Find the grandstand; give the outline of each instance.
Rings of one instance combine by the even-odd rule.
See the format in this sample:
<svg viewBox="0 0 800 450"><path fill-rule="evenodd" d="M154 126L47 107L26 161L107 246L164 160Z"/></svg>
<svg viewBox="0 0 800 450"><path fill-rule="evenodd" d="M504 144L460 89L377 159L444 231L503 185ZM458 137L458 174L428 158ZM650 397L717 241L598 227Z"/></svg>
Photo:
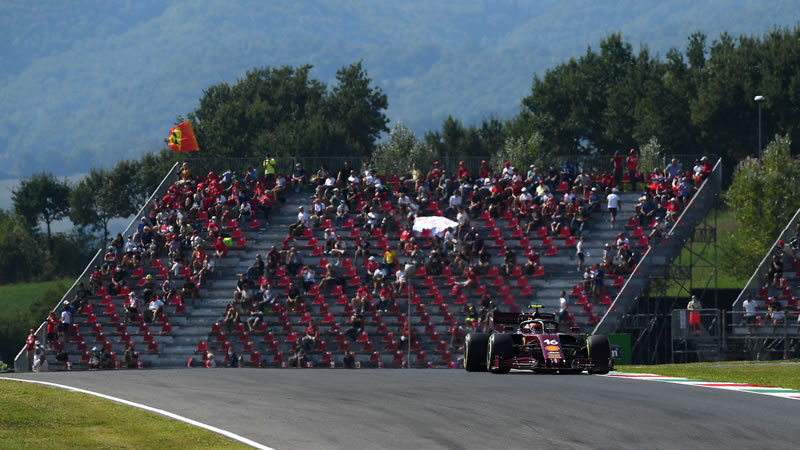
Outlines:
<svg viewBox="0 0 800 450"><path fill-rule="evenodd" d="M350 212L337 220L334 204L318 226L298 227L294 237L287 232L296 221L299 208L314 211L311 190L272 189L277 197L267 219L261 209L267 187L259 177L248 178L248 171L184 177L176 164L123 234L132 237L142 216L156 231L156 240L165 249L159 256L132 269L121 292L100 288L75 315L70 338L47 356L52 367L58 367L54 352L66 349L75 368L84 368L95 345L113 354L115 368L125 366L121 356L129 347L136 351L137 367L171 367L185 365L190 357L202 362L211 351L220 365L225 363L230 348L249 366L286 367L312 321L311 334L319 333L302 358L307 367L341 367L345 352L353 352L361 367L459 367L459 342L471 328L467 321L471 304L477 310L490 299L497 309L517 311L534 302L555 313L562 290L568 294L568 307L563 326L589 332L604 324L609 330L630 305L631 297L620 298L617 293L644 288L628 281L631 268L640 277L650 265L667 263L648 251L657 243L668 241L681 222L683 203L663 210L673 228L667 228L637 207L642 192L632 192L626 175L616 226L612 227L604 196L614 189L614 177L596 169L578 184L576 177L580 162L560 173L556 168L542 173L554 201L543 201L539 211L519 199L522 185L536 188L531 179L517 184L498 173L473 190L464 191L465 206L475 196L484 197L471 212L469 226L484 241L485 255L472 255L465 264L475 267L469 277L449 261L440 270L430 265L418 265L406 284L386 295L396 297L384 311L377 310L378 295L374 293L363 313L363 326L354 326L353 296L382 261L383 248L396 248L401 266L412 258L400 248L410 235L404 234L405 210L394 193L407 186L412 197L420 184L395 175L363 177L381 180L382 189L373 197L374 189L339 178L334 185L350 192ZM171 234L179 234L161 214L203 189L212 201L201 201L187 212L209 258L213 258L216 234L231 240L211 275L200 287L194 306L186 295L174 295L165 300L164 315L150 325L140 317L124 324L124 307L129 290L140 296L149 276L160 282L169 275L171 263L166 253ZM303 285L302 268L278 264L275 271L251 276L256 287L270 282L279 293L276 303L268 305L262 322L252 333L245 322L252 306L247 298L241 304L241 322L224 323L241 274L247 274L259 254L265 261L272 246L284 252L294 248L313 270L315 282L293 308L285 301L291 285ZM600 206L588 213L588 223L582 232L586 261L595 282L585 280L576 257L578 230L567 222L560 229L551 225L560 214L574 214L578 204L591 204L592 188L596 188ZM326 274L326 263L336 264L336 252L326 253L325 234L332 227L345 243L345 254L336 270L342 277L343 284L316 287ZM448 208L448 198L431 189L416 216L444 216ZM224 202L233 208L250 201L255 216L238 221L212 200L224 191L229 194ZM678 197L679 187L652 174L637 174L653 193L663 188L667 197ZM101 250L55 309L58 314L75 296L80 281L88 282L93 267L104 263ZM629 246L632 266L605 265L602 257L608 243L613 254ZM192 162L191 170L201 174L209 167L235 170L248 165L242 161ZM426 253L437 244L436 233L414 232L413 241ZM368 241L376 262L363 257L355 264L354 248L362 241ZM185 267L175 276L201 284L196 268ZM17 371L27 370L24 349L15 360ZM528 228L528 217L541 211L542 222ZM506 252L515 253L514 263L505 270ZM366 205L379 217L358 216ZM525 262L538 258L539 264L526 273ZM481 178L476 164L472 163L471 178ZM691 183L693 191L702 182L700 173ZM434 178L442 176L438 165L430 170ZM36 332L43 343L45 323ZM576 203L562 200L573 193ZM387 281L395 281L395 273L386 274ZM192 232L178 239L189 242ZM568 211L557 212L562 201ZM184 255L192 249L184 242ZM484 185L487 193L477 194ZM291 166L281 168L288 174Z"/></svg>

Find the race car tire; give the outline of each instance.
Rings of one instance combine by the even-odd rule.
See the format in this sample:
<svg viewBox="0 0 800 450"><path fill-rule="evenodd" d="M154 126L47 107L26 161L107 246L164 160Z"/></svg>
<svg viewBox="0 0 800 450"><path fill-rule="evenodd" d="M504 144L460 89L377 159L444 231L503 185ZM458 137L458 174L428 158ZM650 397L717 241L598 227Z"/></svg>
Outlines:
<svg viewBox="0 0 800 450"><path fill-rule="evenodd" d="M464 354L464 367L467 372L486 372L486 355L489 338L489 334L485 333L470 333L465 337Z"/></svg>
<svg viewBox="0 0 800 450"><path fill-rule="evenodd" d="M510 367L502 367L495 369L491 369L491 362L498 356L501 360L513 357L513 342L511 336L503 333L495 333L490 336L488 341L487 358L486 364L489 371L494 374L506 374L510 372Z"/></svg>
<svg viewBox="0 0 800 450"><path fill-rule="evenodd" d="M609 372L609 368L611 355L611 348L607 336L595 335L587 337L587 349L589 358L595 366L596 368L588 371L591 374L606 374Z"/></svg>

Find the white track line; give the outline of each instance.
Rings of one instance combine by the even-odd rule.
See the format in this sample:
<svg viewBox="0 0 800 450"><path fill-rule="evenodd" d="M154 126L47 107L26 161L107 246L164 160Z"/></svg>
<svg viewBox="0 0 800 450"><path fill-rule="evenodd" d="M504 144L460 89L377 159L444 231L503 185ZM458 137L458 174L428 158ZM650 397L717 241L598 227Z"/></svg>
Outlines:
<svg viewBox="0 0 800 450"><path fill-rule="evenodd" d="M634 373L614 372L607 375L602 376L611 378L633 380L663 382L676 384L734 391L771 396L793 400L800 400L800 391L792 389L767 386L756 385L745 383L703 380L692 378L665 376L655 374L643 373Z"/></svg>
<svg viewBox="0 0 800 450"><path fill-rule="evenodd" d="M155 413L164 416L195 426L205 429L224 436L231 439L261 450L274 450L274 449L233 433L204 423L160 409L119 398L100 393L55 383L27 379L6 377L0 377L0 380L7 380L25 382L39 384L63 389L75 392L91 395Z"/></svg>

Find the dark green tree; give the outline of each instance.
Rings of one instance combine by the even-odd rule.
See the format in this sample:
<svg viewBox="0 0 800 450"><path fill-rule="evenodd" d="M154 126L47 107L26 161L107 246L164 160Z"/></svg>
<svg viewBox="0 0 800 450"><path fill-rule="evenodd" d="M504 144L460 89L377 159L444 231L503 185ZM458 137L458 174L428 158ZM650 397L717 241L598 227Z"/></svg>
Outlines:
<svg viewBox="0 0 800 450"><path fill-rule="evenodd" d="M22 180L17 189L12 191L12 196L15 212L26 220L34 230L40 221L45 222L48 242L48 248L52 251L53 246L52 241L51 224L65 217L69 212L69 203L70 187L66 180L59 180L51 173L41 172Z"/></svg>
<svg viewBox="0 0 800 450"><path fill-rule="evenodd" d="M130 167L126 165L119 165L114 170L94 169L73 188L70 198L71 209L70 216L73 223L82 227L88 227L93 230L103 232L103 242L108 242L108 223L115 218L126 218L137 212L141 205L136 203L135 190L124 186L130 182L129 173Z"/></svg>

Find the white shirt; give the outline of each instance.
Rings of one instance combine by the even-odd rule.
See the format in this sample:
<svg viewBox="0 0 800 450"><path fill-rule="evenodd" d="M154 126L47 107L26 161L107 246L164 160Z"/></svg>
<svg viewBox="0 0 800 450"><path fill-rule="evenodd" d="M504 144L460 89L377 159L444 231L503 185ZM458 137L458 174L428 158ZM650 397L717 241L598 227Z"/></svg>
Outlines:
<svg viewBox="0 0 800 450"><path fill-rule="evenodd" d="M607 197L608 207L610 209L612 208L619 209L621 200L620 196L614 193L612 193Z"/></svg>
<svg viewBox="0 0 800 450"><path fill-rule="evenodd" d="M64 310L61 314L61 321L66 324L70 324L71 322L71 315L69 312L69 311Z"/></svg>
<svg viewBox="0 0 800 450"><path fill-rule="evenodd" d="M302 212L299 212L297 218L298 218L298 222L301 222L306 228L309 224L309 218L308 214L304 211L300 211Z"/></svg>
<svg viewBox="0 0 800 450"><path fill-rule="evenodd" d="M156 311L164 305L164 303L158 298L152 301L151 301L148 308L152 311Z"/></svg>
<svg viewBox="0 0 800 450"><path fill-rule="evenodd" d="M582 241L578 241L576 244L576 254L579 254L584 253L583 245L584 247L584 245Z"/></svg>
<svg viewBox="0 0 800 450"><path fill-rule="evenodd" d="M561 297L559 300L559 313L565 311L567 307L567 300L565 297Z"/></svg>
<svg viewBox="0 0 800 450"><path fill-rule="evenodd" d="M462 225L465 225L469 223L469 216L463 211L462 211L458 213L457 218L457 222Z"/></svg>
<svg viewBox="0 0 800 450"><path fill-rule="evenodd" d="M462 204L462 199L460 195L456 195L454 194L449 198L449 203L451 207L456 208Z"/></svg>
<svg viewBox="0 0 800 450"><path fill-rule="evenodd" d="M745 300L743 303L743 307L745 311L745 316L750 317L755 315L756 313L757 307L757 303L755 300L749 299L751 300Z"/></svg>
<svg viewBox="0 0 800 450"><path fill-rule="evenodd" d="M138 308L138 299L134 296L129 298L129 307L132 308Z"/></svg>

